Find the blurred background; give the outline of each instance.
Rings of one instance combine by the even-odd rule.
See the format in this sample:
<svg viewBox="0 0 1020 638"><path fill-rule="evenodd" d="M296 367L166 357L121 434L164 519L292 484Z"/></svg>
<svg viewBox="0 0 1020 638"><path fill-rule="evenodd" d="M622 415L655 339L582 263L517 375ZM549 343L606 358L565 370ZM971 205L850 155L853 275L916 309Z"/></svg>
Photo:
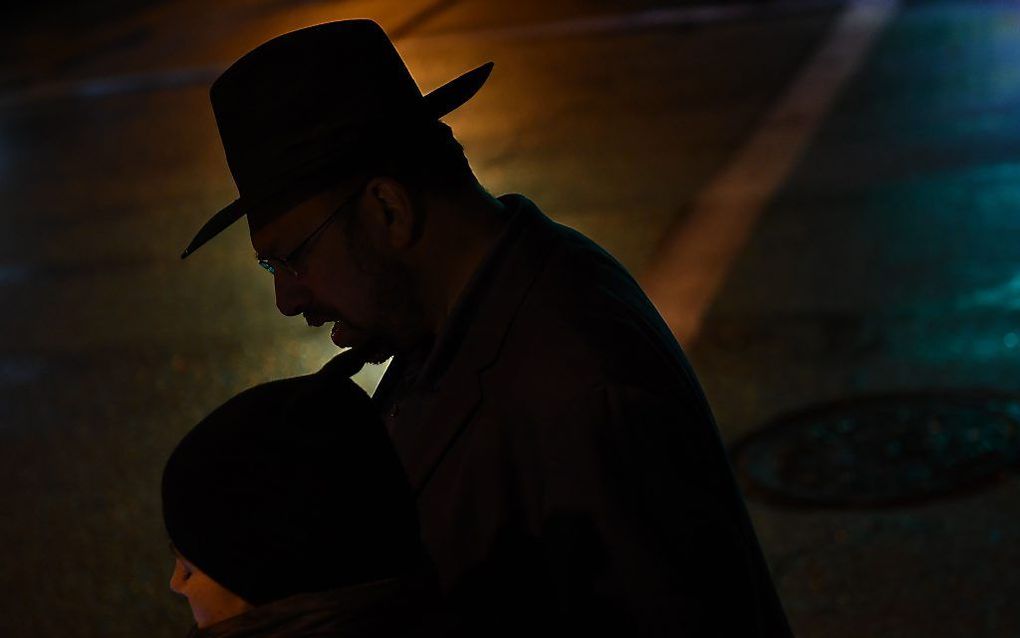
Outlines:
<svg viewBox="0 0 1020 638"><path fill-rule="evenodd" d="M184 263L178 255L203 221L236 197L208 102L208 85L236 58L273 35L328 20L370 16L387 29L424 92L490 59L496 70L476 98L447 118L481 180L493 193L524 192L552 216L601 242L642 281L689 353L714 409L792 625L799 636L1020 636L1020 482L1016 473L1020 416L1020 361L1020 5L1010 2L590 0L224 0L219 2L106 0L92 3L42 2L5 10L0 47L0 544L0 636L181 637L191 622L187 604L166 589L172 565L159 511L159 476L173 446L206 412L256 382L315 370L336 352L325 329L277 313L270 278L254 263L244 224L236 225ZM371 389L382 371L377 366L359 377Z"/></svg>

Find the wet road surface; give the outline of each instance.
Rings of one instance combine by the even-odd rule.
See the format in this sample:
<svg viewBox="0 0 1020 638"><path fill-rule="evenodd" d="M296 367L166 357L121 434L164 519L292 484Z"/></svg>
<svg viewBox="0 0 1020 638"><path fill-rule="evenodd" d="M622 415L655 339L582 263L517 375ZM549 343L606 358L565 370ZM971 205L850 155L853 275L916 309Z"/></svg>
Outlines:
<svg viewBox="0 0 1020 638"><path fill-rule="evenodd" d="M699 21L685 13L665 13L649 24L647 11L686 7L648 2L521 2L510 12L499 2L240 2L219 3L216 13L197 2L159 3L79 30L58 22L8 39L0 79L0 298L5 306L0 331L0 538L8 556L0 573L0 636L180 636L188 622L187 607L166 590L171 564L159 515L158 482L164 460L180 436L208 411L245 386L276 377L314 370L334 352L327 333L276 313L270 279L254 265L244 227L237 225L183 264L177 257L197 226L235 196L208 106L207 85L231 60L272 35L321 20L370 15L401 36L397 45L424 91L488 60L497 61L492 79L475 99L449 118L481 180L495 193L525 192L555 218L591 234L640 276L696 194L727 162L824 38L840 6L819 3ZM697 340L687 344L728 442L735 444L792 411L880 393L990 391L1012 396L1017 347L1016 229L1020 12L1008 3L904 4L845 89L789 179L770 203L709 308ZM749 505L794 627L801 636L1020 635L1016 548L1020 533L1016 477L1010 472L978 490L884 508L792 507L758 495L748 481Z"/></svg>
<svg viewBox="0 0 1020 638"><path fill-rule="evenodd" d="M763 214L753 236L716 299L690 352L728 439L736 441L772 421L804 409L842 401L849 417L869 409L868 398L888 394L904 411L928 406L936 423L940 400L969 398L993 412L973 421L975 431L1004 415L1017 432L1020 235L1020 121L1016 116L1020 101L1020 13L1015 5L940 2L908 4L889 26L855 79L851 81L794 173ZM802 635L835 636L867 635L1020 636L1020 616L1014 603L1020 588L1020 482L1007 463L996 482L931 500L906 501L893 507L851 510L787 507L752 498L752 512L794 624ZM900 460L873 450L855 462L895 468ZM1017 440L1013 435L1000 455L1016 468ZM890 446L915 444L922 434L915 430ZM892 473L886 483L910 483L911 475ZM982 440L992 461L996 440Z"/></svg>

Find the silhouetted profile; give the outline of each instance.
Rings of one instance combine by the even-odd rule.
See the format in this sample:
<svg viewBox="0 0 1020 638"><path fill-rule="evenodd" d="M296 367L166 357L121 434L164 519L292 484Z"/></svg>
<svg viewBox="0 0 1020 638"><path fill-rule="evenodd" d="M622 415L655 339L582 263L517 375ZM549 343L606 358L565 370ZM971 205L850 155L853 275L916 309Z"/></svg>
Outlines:
<svg viewBox="0 0 1020 638"><path fill-rule="evenodd" d="M166 464L162 484L164 520L176 558L170 588L187 598L197 623L190 635L196 638L328 638L448 636L448 620L442 616L436 577L421 544L413 496L398 458L369 397L350 380L323 373L276 381L246 390L215 410L182 439Z"/></svg>
<svg viewBox="0 0 1020 638"><path fill-rule="evenodd" d="M631 636L786 636L790 631L706 400L679 345L634 279L615 259L580 233L550 220L532 201L517 193L494 198L478 183L449 127L438 120L474 96L489 75L491 64L481 66L423 96L384 32L370 20L332 22L285 34L258 47L233 64L212 86L212 106L240 197L206 223L185 251L184 257L244 215L260 265L273 275L278 309L316 326L331 321L333 343L352 350L341 355L344 366L356 358L379 362L396 355L374 396L417 495L424 540L437 565L443 592L478 635L589 634ZM542 96L523 94L512 100L542 102Z"/></svg>

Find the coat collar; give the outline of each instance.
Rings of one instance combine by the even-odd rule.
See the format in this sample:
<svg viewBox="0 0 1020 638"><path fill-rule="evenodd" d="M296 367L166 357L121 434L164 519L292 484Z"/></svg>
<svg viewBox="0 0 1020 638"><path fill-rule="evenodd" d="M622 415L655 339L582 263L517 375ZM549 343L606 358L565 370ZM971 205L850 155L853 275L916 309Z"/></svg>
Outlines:
<svg viewBox="0 0 1020 638"><path fill-rule="evenodd" d="M500 199L513 213L499 240L467 285L417 377L413 392L432 393L430 405L421 423L404 423L390 434L404 462L406 472L416 493L420 493L451 446L464 429L472 412L483 397L480 375L497 358L512 320L545 262L553 243L552 222L528 199L520 195L503 195ZM393 362L393 377L400 375L404 364L399 356Z"/></svg>

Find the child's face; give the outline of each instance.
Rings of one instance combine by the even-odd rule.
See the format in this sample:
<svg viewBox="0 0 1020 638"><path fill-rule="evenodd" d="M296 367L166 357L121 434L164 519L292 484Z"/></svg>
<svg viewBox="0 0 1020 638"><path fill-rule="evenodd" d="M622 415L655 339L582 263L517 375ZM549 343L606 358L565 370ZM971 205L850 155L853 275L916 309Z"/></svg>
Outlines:
<svg viewBox="0 0 1020 638"><path fill-rule="evenodd" d="M252 608L250 604L220 585L181 556L175 552L176 561L170 583L171 590L187 598L198 627L202 628L240 614Z"/></svg>

